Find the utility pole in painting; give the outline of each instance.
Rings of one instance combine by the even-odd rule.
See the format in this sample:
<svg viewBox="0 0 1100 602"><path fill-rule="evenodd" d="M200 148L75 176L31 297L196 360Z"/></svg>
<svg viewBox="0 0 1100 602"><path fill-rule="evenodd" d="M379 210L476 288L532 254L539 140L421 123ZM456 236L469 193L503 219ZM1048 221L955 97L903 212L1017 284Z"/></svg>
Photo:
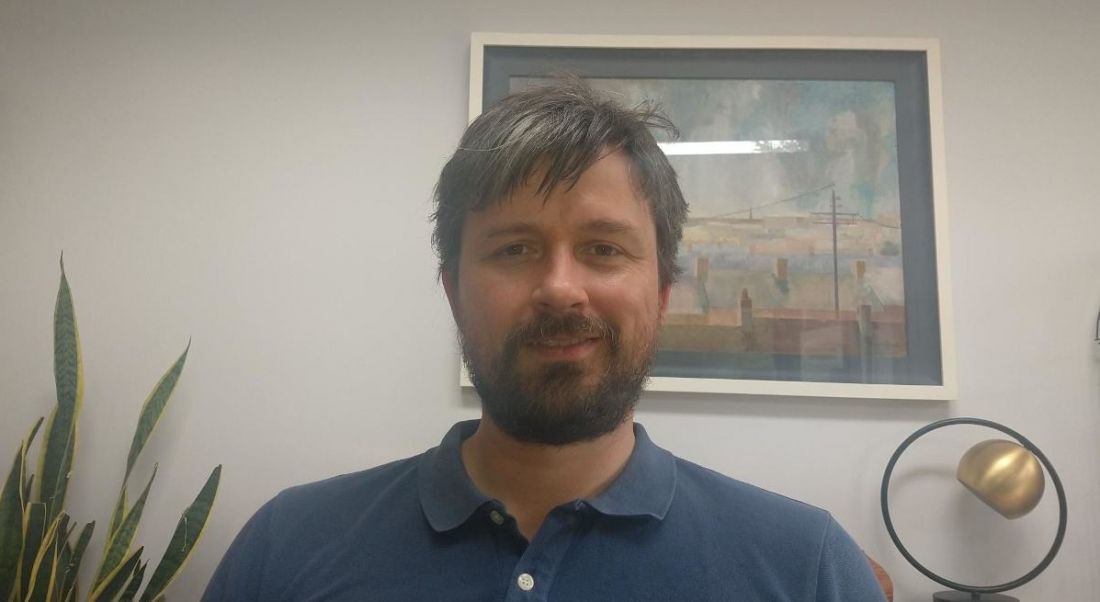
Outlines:
<svg viewBox="0 0 1100 602"><path fill-rule="evenodd" d="M856 213L846 212L838 212L838 198L835 188L835 184L830 184L831 198L830 210L828 213L820 212L811 213L819 218L815 223L831 224L832 236L833 270L834 316L838 321L840 317L839 294L838 224L840 225L839 217L843 219L843 225L851 225L855 223ZM823 221L819 219L828 217L828 221Z"/></svg>
<svg viewBox="0 0 1100 602"><path fill-rule="evenodd" d="M815 224L826 224L831 226L831 231L833 262L833 278L834 318L839 321L840 315L839 290L839 265L838 234L839 226L855 225L859 219L859 213L838 211L838 203L842 198L837 196L835 183L830 183L820 187L797 194L793 196L750 206L746 208L726 213L704 217L700 216L687 218L687 224L699 224L711 222L719 222L736 223L745 221L737 216L747 214L749 222L753 220L756 210L792 202L807 197L814 196L827 189L831 191L830 210L826 212L810 212Z"/></svg>
<svg viewBox="0 0 1100 602"><path fill-rule="evenodd" d="M834 307L835 317L838 321L840 316L839 301L839 280L837 218L837 195L836 195L835 187L831 189L831 209L832 239L834 278Z"/></svg>

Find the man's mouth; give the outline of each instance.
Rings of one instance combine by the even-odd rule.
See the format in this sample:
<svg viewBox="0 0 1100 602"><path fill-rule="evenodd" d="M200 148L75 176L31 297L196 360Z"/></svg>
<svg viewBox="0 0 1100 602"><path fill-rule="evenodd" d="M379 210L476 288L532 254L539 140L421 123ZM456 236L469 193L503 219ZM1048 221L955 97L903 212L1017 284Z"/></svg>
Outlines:
<svg viewBox="0 0 1100 602"><path fill-rule="evenodd" d="M581 360L592 352L600 341L600 337L582 336L560 336L558 337L546 337L537 339L531 342L529 346L542 358L557 361Z"/></svg>
<svg viewBox="0 0 1100 602"><path fill-rule="evenodd" d="M537 316L529 322L522 325L510 333L505 345L508 353L513 354L519 353L536 362L575 362L588 359L607 346L606 352L610 354L614 351L615 345L616 333L609 323L597 317L590 317L579 314L554 314Z"/></svg>
<svg viewBox="0 0 1100 602"><path fill-rule="evenodd" d="M537 340L532 343L539 346L552 347L566 347L583 343L589 341L594 341L598 339L594 337L556 337L552 338L546 338Z"/></svg>

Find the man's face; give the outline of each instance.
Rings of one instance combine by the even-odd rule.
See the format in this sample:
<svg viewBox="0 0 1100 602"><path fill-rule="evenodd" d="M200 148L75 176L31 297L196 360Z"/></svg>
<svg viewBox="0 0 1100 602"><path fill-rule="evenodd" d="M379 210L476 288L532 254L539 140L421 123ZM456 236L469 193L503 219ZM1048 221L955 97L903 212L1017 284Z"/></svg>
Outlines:
<svg viewBox="0 0 1100 602"><path fill-rule="evenodd" d="M635 192L626 156L615 152L600 159L568 190L562 185L546 196L538 194L533 184L523 187L503 203L466 216L457 273L444 274L444 285L461 334L464 358L487 415L504 431L518 440L559 445L596 438L616 428L630 416L644 383L668 299L668 288L659 287L656 232L647 203ZM537 184L541 173L530 180Z"/></svg>

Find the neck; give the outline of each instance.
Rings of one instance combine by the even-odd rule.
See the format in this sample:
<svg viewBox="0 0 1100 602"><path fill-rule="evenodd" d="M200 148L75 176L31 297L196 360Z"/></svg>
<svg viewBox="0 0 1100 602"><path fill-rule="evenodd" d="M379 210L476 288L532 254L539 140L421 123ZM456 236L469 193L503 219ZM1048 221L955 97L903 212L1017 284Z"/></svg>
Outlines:
<svg viewBox="0 0 1100 602"><path fill-rule="evenodd" d="M518 442L500 430L490 418L483 416L477 431L463 442L461 450L465 468L476 486L485 494L501 501L516 520L520 531L530 542L549 513L555 507L574 500L593 497L605 490L618 475L631 455L634 445L633 423L629 418L615 430L594 440L558 446Z"/></svg>

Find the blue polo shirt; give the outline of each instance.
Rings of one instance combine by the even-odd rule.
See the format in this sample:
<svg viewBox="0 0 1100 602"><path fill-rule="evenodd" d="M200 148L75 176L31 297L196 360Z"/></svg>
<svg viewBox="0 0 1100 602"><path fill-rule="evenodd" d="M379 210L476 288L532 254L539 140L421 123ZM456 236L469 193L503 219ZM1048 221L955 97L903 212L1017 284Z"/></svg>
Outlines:
<svg viewBox="0 0 1100 602"><path fill-rule="evenodd" d="M203 601L551 601L881 601L884 596L862 552L827 512L746 484L678 458L652 443L640 425L635 425L636 447L619 477L599 496L558 506L548 516L532 542L525 540L503 504L482 494L469 478L461 461L460 443L477 429L477 420L455 424L438 447L417 456L360 472L288 489L263 506L246 524L226 554L206 590Z"/></svg>

